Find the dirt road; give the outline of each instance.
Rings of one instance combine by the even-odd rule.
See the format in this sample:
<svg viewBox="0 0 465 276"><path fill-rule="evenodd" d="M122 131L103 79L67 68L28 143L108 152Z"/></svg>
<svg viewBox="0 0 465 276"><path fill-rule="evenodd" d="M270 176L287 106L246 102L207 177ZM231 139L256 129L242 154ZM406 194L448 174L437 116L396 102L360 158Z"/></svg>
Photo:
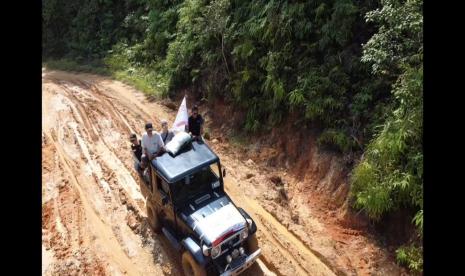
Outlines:
<svg viewBox="0 0 465 276"><path fill-rule="evenodd" d="M172 251L166 239L151 232L145 220L145 201L140 192L138 178L133 169L128 136L131 132L142 133L144 123L150 119L156 127L163 117L173 122L176 112L156 102L149 102L143 94L120 82L93 75L44 70L42 94L42 183L43 275L181 275L180 255ZM260 169L254 164L242 164L223 148L228 146L215 141L212 145L219 155L229 174L226 180L226 189L236 204L244 208L258 222L258 237L263 254L257 265L245 275L322 275L351 274L349 269L342 271L316 255L307 242L299 234L299 229L280 222L261 196L266 188L256 183L260 176ZM317 234L324 235L324 228L316 220L312 225ZM243 189L249 182L250 175L257 176L248 189ZM327 241L328 237L321 236L321 240ZM358 274L370 274L359 270ZM249 172L245 178L243 171Z"/></svg>

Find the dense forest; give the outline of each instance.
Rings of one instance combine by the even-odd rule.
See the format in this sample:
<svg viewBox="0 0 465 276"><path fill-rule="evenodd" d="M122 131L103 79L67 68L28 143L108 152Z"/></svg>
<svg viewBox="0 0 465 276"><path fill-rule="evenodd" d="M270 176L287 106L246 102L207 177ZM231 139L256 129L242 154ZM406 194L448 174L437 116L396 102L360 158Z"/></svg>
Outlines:
<svg viewBox="0 0 465 276"><path fill-rule="evenodd" d="M143 91L161 97L171 97L187 87L208 101L220 97L247 113L241 132L258 133L280 125L288 116L296 115L295 127L311 126L320 130L318 143L342 154L355 153L362 158L355 166L351 175L351 196L354 208L362 210L374 221L382 221L383 216L404 209L413 210L412 222L417 230L408 243L396 250L398 261L414 271L422 271L423 195L423 2L419 0L311 0L304 1L191 0L89 0L83 1L43 0L43 58L49 65L65 68L97 68L120 79L127 80Z"/></svg>

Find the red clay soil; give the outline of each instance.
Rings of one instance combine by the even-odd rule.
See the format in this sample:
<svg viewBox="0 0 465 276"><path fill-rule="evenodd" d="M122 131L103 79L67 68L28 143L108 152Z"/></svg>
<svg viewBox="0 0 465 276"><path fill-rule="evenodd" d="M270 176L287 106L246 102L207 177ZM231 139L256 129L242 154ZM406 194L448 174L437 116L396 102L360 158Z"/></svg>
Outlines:
<svg viewBox="0 0 465 276"><path fill-rule="evenodd" d="M164 238L151 232L146 222L145 199L140 192L140 183L133 166L128 137L130 132L142 133L144 122L151 120L157 127L163 117L172 122L176 115L176 108L165 106L166 102L147 99L142 93L129 86L105 77L44 70L42 98L42 161L42 229L43 275L182 275L179 255L171 249ZM262 253L257 265L243 275L401 275L406 273L396 265L392 254L377 242L367 222L348 209L347 195L349 187L345 162L341 157L319 151L313 140L303 131L296 136L285 129L276 130L270 137L255 137L247 144L232 139L233 125L244 119L240 113L229 110L223 105L217 104L214 113L201 106L201 113L205 115L211 138L206 142L215 150L227 172L224 188L237 205L245 209L259 225L257 235Z"/></svg>
<svg viewBox="0 0 465 276"><path fill-rule="evenodd" d="M353 157L340 155L318 147L314 138L316 136L313 131L306 129L296 132L292 123L297 118L292 118L282 127L273 129L270 133L238 139L233 137L234 133L231 129L238 128L245 116L219 100L209 108L205 106L200 109L206 114L211 140L222 141L214 144L219 151L243 163L253 162L259 173L267 177L259 183L263 190L262 202L266 209L272 214L330 267L338 274L345 275L408 275L407 271L395 264L394 246L387 247L380 242L384 233L375 230L366 217L350 208L348 196L350 187L349 180L350 165ZM405 231L398 237L399 241L410 235ZM250 182L255 182L248 174L245 178ZM222 146L228 142L234 146Z"/></svg>

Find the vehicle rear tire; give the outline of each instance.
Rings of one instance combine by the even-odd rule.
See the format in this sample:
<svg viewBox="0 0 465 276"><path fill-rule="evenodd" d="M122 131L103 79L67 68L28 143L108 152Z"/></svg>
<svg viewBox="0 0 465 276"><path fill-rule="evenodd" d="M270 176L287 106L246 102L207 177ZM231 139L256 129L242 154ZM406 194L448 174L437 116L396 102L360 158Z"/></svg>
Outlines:
<svg viewBox="0 0 465 276"><path fill-rule="evenodd" d="M247 241L247 246L250 254L254 252L259 249L257 237L255 232Z"/></svg>
<svg viewBox="0 0 465 276"><path fill-rule="evenodd" d="M206 269L198 264L193 257L190 252L186 251L182 254L182 265L183 271L185 276L207 276Z"/></svg>
<svg viewBox="0 0 465 276"><path fill-rule="evenodd" d="M162 226L155 208L149 202L148 201L146 205L147 209L147 220L150 227L154 232L159 233L161 230Z"/></svg>

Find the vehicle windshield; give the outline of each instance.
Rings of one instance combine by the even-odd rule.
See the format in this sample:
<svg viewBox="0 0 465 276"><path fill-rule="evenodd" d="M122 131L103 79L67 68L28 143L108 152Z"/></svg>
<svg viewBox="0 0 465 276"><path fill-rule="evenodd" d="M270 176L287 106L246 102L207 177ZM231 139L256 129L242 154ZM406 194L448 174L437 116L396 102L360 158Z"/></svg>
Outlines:
<svg viewBox="0 0 465 276"><path fill-rule="evenodd" d="M206 166L192 175L187 176L181 180L175 183L173 187L173 198L175 203L180 204L184 204L191 200L203 195L212 191L212 183L219 181L218 176L211 170L210 166Z"/></svg>

